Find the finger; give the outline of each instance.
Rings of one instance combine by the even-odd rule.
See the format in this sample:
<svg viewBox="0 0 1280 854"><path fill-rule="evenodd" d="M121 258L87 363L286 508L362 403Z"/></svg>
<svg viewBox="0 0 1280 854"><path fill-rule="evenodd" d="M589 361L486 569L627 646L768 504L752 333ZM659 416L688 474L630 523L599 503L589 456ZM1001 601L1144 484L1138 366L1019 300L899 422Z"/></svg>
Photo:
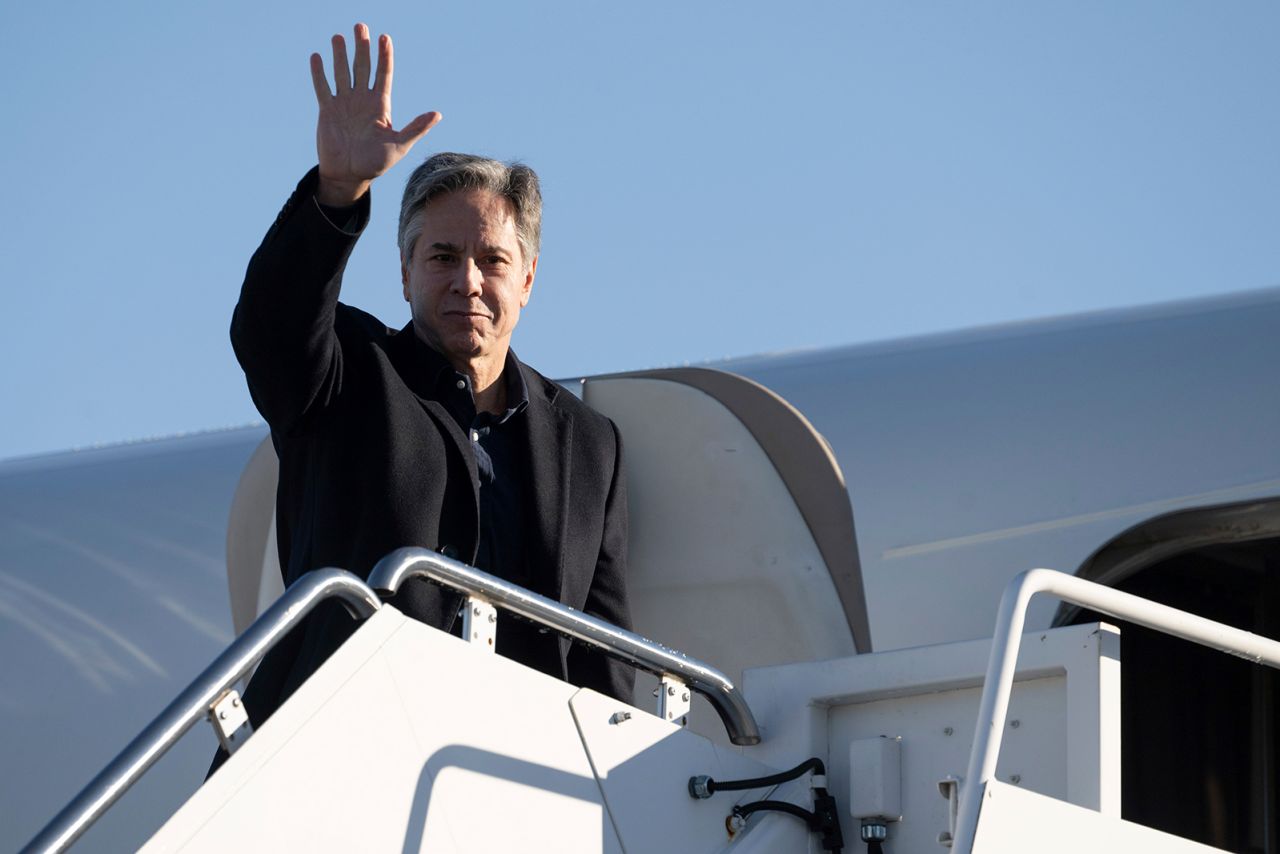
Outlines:
<svg viewBox="0 0 1280 854"><path fill-rule="evenodd" d="M388 98L391 92L393 73L393 50L390 35L382 34L379 40L379 55L375 78L374 92Z"/></svg>
<svg viewBox="0 0 1280 854"><path fill-rule="evenodd" d="M312 53L310 57L310 68L313 85L318 102L322 106L333 96L324 72L323 60L318 53Z"/></svg>
<svg viewBox="0 0 1280 854"><path fill-rule="evenodd" d="M332 39L333 60L335 80L335 88L337 95L351 89L350 67L348 61L344 38L340 35L334 35Z"/></svg>
<svg viewBox="0 0 1280 854"><path fill-rule="evenodd" d="M418 116L406 125L396 136L396 142L405 152L410 148L439 122L442 118L442 113L433 111Z"/></svg>
<svg viewBox="0 0 1280 854"><path fill-rule="evenodd" d="M364 90L368 88L370 76L370 42L369 31L366 25L360 23L355 26L355 52L353 88Z"/></svg>

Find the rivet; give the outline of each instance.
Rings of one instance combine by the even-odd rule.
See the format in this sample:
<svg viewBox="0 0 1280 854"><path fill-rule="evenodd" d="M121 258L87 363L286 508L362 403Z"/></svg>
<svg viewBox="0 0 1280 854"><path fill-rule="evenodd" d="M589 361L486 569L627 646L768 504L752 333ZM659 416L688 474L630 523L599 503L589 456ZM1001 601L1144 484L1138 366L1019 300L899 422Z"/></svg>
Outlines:
<svg viewBox="0 0 1280 854"><path fill-rule="evenodd" d="M950 736L954 734L954 730L952 726L948 726L943 729L944 736Z"/></svg>
<svg viewBox="0 0 1280 854"><path fill-rule="evenodd" d="M1012 774L1009 779L1011 783L1016 785L1020 783L1022 778L1020 774Z"/></svg>
<svg viewBox="0 0 1280 854"><path fill-rule="evenodd" d="M1015 719L1010 721L1010 728L1016 729L1020 727L1020 720Z"/></svg>

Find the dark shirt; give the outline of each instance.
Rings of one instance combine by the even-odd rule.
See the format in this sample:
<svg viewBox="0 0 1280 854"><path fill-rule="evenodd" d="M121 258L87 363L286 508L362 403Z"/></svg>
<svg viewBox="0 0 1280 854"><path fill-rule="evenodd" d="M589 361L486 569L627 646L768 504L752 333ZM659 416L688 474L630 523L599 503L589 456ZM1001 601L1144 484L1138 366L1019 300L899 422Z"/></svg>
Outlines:
<svg viewBox="0 0 1280 854"><path fill-rule="evenodd" d="M470 440L479 475L480 531L475 566L522 586L530 586L523 545L525 530L525 444L523 414L528 405L528 393L513 352L509 352L500 381L504 384L508 407L500 415L476 410L471 380L442 359L435 385L437 396Z"/></svg>
<svg viewBox="0 0 1280 854"><path fill-rule="evenodd" d="M525 411L530 401L515 352L509 351L500 381L505 385L507 407L500 415L476 410L471 379L453 368L442 356L424 345L424 357L440 360L435 386L438 398L470 440L479 476L479 540L475 566L520 586L556 598L555 590L541 589L526 560L526 509L532 499L529 489ZM527 666L555 676L559 667L557 646L537 637L545 631L502 610L498 614L496 651Z"/></svg>

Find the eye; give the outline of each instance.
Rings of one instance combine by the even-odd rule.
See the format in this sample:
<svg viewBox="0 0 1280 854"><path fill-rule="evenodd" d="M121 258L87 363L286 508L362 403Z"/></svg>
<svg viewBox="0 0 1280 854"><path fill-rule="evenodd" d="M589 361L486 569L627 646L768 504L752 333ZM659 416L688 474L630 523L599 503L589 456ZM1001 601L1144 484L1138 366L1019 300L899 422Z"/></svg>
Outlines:
<svg viewBox="0 0 1280 854"><path fill-rule="evenodd" d="M451 253L439 252L428 257L428 261L439 263L451 263L455 260L455 256Z"/></svg>
<svg viewBox="0 0 1280 854"><path fill-rule="evenodd" d="M484 263L492 265L506 264L506 258L499 255L490 255L484 258Z"/></svg>

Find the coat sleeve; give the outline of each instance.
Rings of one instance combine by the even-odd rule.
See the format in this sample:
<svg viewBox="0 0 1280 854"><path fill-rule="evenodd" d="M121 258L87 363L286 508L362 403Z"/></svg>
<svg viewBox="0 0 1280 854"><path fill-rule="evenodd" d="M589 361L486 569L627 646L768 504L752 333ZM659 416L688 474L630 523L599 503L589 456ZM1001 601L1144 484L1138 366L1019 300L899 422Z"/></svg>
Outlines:
<svg viewBox="0 0 1280 854"><path fill-rule="evenodd" d="M626 585L628 518L626 483L621 437L616 426L610 422L615 438L615 456L612 480L606 502L603 535L594 575L584 608L584 612L628 630L632 628ZM569 681L609 695L629 704L633 702L634 684L634 668L628 664L578 644L571 647L567 660Z"/></svg>
<svg viewBox="0 0 1280 854"><path fill-rule="evenodd" d="M315 199L319 169L313 168L299 183L250 261L231 325L231 341L257 408L277 436L297 433L335 398L341 387L342 354L333 328L343 268L368 218L370 202L368 193L356 204L351 224L344 230L330 222Z"/></svg>

